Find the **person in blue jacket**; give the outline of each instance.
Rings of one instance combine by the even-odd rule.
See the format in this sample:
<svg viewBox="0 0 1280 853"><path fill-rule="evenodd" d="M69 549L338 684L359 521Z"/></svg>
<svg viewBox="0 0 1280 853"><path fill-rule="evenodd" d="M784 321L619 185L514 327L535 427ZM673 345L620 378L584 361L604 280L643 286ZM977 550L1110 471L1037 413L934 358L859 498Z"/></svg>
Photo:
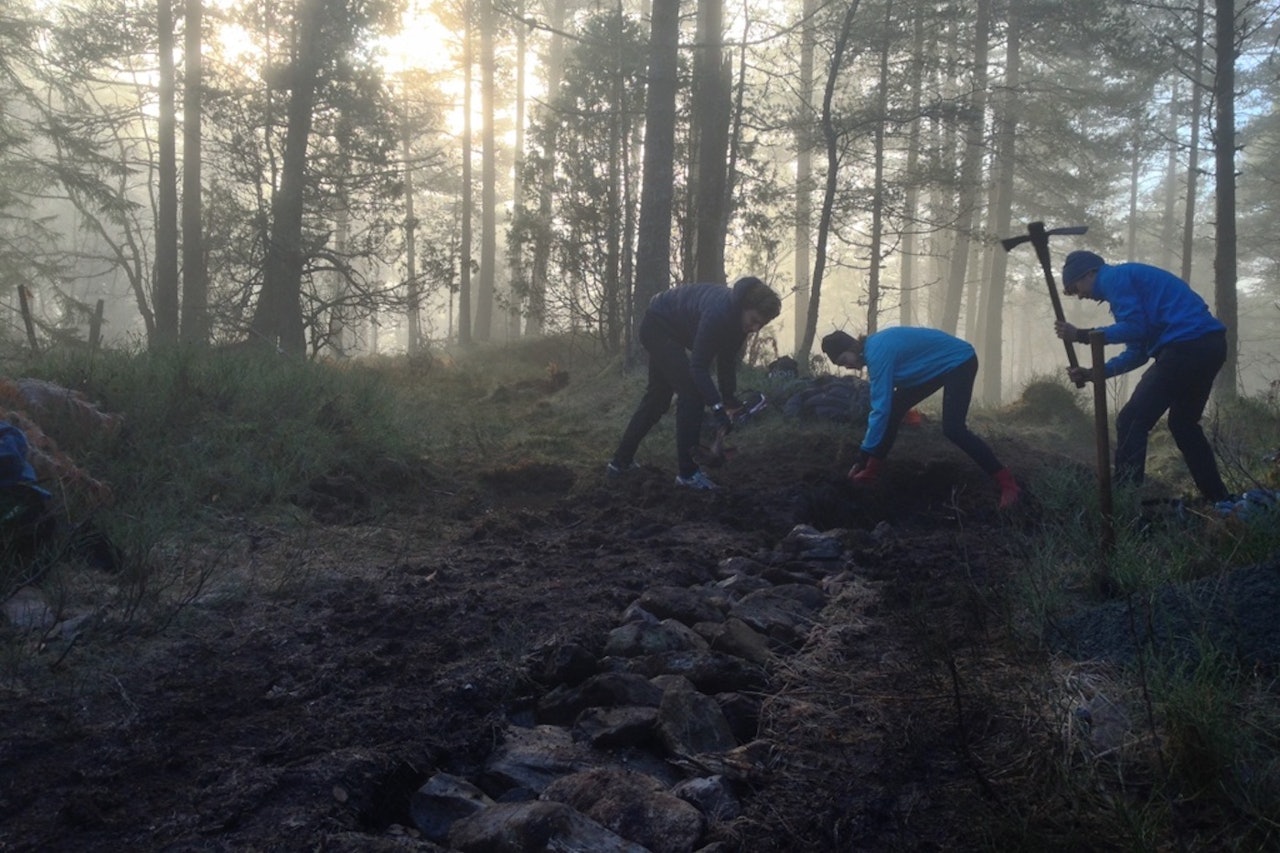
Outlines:
<svg viewBox="0 0 1280 853"><path fill-rule="evenodd" d="M939 330L919 327L891 327L858 339L838 329L823 338L822 350L834 364L853 370L868 369L871 409L858 456L848 476L857 485L874 483L880 478L882 466L895 441L899 426L907 412L940 389L943 393L942 418L943 434L973 459L982 470L993 477L1000 489L999 508L1006 509L1019 502L1021 489L1011 472L1001 463L987 443L966 426L978 364L976 353L971 344Z"/></svg>
<svg viewBox="0 0 1280 853"><path fill-rule="evenodd" d="M1107 344L1123 344L1126 348L1105 363L1105 376L1110 378L1133 370L1154 359L1116 418L1117 441L1114 459L1115 478L1137 484L1144 479L1148 434L1167 411L1169 429L1201 495L1215 503L1229 499L1229 493L1221 477L1213 451L1200 424L1214 381L1227 356L1225 325L1213 316L1204 300L1182 278L1155 266L1131 262L1110 266L1096 253L1079 249L1068 254L1063 267L1062 281L1065 294L1107 303L1116 322L1100 329ZM1065 321L1055 321L1055 332L1064 342L1088 343L1091 329L1079 328ZM1088 367L1067 368L1072 380L1079 385L1092 377Z"/></svg>
<svg viewBox="0 0 1280 853"><path fill-rule="evenodd" d="M778 295L757 277L743 277L731 287L721 284L689 284L666 290L654 296L639 326L639 339L649 356L647 387L606 470L613 478L635 467L634 457L642 440L668 410L673 393L677 396L676 427L677 486L710 491L718 486L699 470L692 453L697 446L705 406L710 406L721 429L727 433L732 427L731 413L741 405L736 402L736 370L746 339L779 315L782 306ZM718 383L711 378L711 363L715 361Z"/></svg>
<svg viewBox="0 0 1280 853"><path fill-rule="evenodd" d="M35 471L28 459L29 447L25 432L7 421L0 420L0 562L28 553L51 536L55 522L50 506L52 494L39 485Z"/></svg>

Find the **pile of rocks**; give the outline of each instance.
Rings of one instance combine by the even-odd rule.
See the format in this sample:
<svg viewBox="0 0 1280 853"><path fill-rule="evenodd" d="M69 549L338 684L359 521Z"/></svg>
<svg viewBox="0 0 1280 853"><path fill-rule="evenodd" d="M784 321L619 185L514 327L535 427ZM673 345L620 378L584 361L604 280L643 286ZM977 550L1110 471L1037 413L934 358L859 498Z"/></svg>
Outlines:
<svg viewBox="0 0 1280 853"><path fill-rule="evenodd" d="M443 773L431 777L412 796L409 813L424 838L453 850L493 853L539 849L610 851L718 851L734 847L713 831L740 814L740 793L769 773L775 747L757 736L762 698L770 694L778 660L801 649L828 599L827 586L843 568L844 533L796 526L772 552L755 559L734 556L719 563L716 580L696 587L654 587L629 605L597 653L572 641L541 651L531 663L530 675L546 688L526 719L510 723L499 746L473 781Z"/></svg>

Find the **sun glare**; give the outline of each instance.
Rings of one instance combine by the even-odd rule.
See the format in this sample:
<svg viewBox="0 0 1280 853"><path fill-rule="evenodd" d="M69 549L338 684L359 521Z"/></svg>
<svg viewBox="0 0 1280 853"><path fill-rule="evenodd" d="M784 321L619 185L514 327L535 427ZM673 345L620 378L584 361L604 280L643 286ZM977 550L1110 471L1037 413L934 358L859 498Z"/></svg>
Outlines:
<svg viewBox="0 0 1280 853"><path fill-rule="evenodd" d="M380 40L379 46L384 68L391 75L410 70L421 70L429 72L444 71L456 64L453 54L456 37L443 26L433 12L421 9L418 3L412 3L403 16L401 30L397 35Z"/></svg>

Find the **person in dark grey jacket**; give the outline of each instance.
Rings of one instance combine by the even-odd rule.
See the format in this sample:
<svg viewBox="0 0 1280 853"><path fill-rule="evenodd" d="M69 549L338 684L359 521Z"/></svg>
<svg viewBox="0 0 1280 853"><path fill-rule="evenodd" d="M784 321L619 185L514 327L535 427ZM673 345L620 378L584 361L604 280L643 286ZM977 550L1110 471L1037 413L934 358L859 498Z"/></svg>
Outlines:
<svg viewBox="0 0 1280 853"><path fill-rule="evenodd" d="M704 407L710 405L721 428L727 433L732 427L731 411L736 409L736 370L745 340L781 313L779 296L758 278L745 276L730 287L720 284L690 284L669 289L654 296L639 326L639 339L649 356L648 385L607 468L608 476L617 476L634 467L634 457L642 440L670 407L672 395L677 395L676 434L677 486L707 490L718 487L700 471L691 454L698 443ZM711 363L716 362L718 383L711 378Z"/></svg>

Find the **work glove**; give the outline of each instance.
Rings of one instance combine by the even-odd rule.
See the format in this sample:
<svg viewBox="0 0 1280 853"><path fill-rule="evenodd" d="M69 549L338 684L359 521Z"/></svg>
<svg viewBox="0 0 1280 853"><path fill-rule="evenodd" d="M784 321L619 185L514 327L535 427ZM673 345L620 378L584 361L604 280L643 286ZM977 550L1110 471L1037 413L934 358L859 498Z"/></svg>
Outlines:
<svg viewBox="0 0 1280 853"><path fill-rule="evenodd" d="M879 480L881 460L871 456L863 451L859 451L858 457L848 474L849 479L853 484L867 485L875 483Z"/></svg>
<svg viewBox="0 0 1280 853"><path fill-rule="evenodd" d="M1066 367L1070 380L1078 387L1083 387L1085 383L1091 380L1092 376L1092 370L1083 366Z"/></svg>
<svg viewBox="0 0 1280 853"><path fill-rule="evenodd" d="M713 408L713 414L718 428L722 434L727 435L732 432L733 426L732 419L723 405L718 405Z"/></svg>

